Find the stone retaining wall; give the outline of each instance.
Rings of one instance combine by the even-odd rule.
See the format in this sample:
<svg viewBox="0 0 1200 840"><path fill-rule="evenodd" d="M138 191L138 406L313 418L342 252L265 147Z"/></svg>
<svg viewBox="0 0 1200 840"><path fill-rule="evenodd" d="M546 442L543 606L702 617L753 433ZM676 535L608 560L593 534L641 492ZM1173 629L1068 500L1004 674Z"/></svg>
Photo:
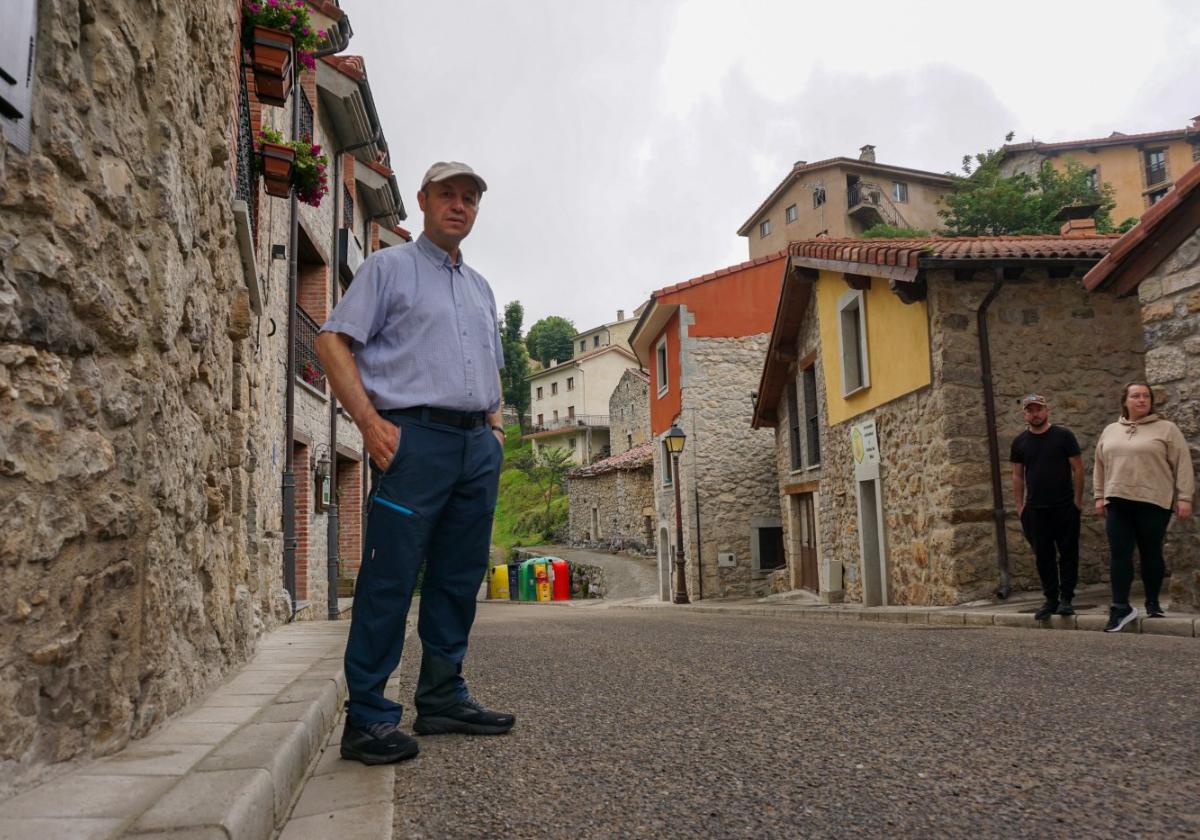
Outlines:
<svg viewBox="0 0 1200 840"><path fill-rule="evenodd" d="M595 476L568 477L566 481L569 501L568 541L572 545L614 551L627 549L642 552L653 552L653 533L647 527L645 510L653 510L652 468L648 465L636 470L615 470ZM593 507L597 513L599 532L593 534Z"/></svg>
<svg viewBox="0 0 1200 840"><path fill-rule="evenodd" d="M1200 230L1182 243L1164 262L1142 281L1138 288L1146 346L1146 375L1156 394L1156 407L1166 417L1177 424L1189 442L1194 468L1200 468ZM1200 526L1194 515L1189 521L1172 520L1165 545L1166 562L1171 573L1168 589L1172 609L1200 610Z"/></svg>

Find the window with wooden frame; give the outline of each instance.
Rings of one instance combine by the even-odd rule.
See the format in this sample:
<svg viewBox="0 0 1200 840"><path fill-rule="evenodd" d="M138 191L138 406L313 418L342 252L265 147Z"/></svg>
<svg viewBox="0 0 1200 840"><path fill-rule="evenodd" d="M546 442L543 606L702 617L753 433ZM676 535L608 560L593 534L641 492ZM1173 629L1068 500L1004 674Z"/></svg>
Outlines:
<svg viewBox="0 0 1200 840"><path fill-rule="evenodd" d="M759 230L760 238L765 238L771 234L771 223L769 218L760 223Z"/></svg>
<svg viewBox="0 0 1200 840"><path fill-rule="evenodd" d="M908 186L906 182L897 182L892 183L892 198L895 203L908 203Z"/></svg>
<svg viewBox="0 0 1200 840"><path fill-rule="evenodd" d="M785 211L785 222L788 224L794 223L798 217L798 210L796 204L790 204Z"/></svg>
<svg viewBox="0 0 1200 840"><path fill-rule="evenodd" d="M790 466L792 470L798 470L802 467L803 461L801 449L801 438L800 431L801 425L796 383L794 380L788 383L786 396L787 401L790 460Z"/></svg>
<svg viewBox="0 0 1200 840"><path fill-rule="evenodd" d="M666 337L663 337L656 346L656 373L657 393L660 397L664 395L668 389L669 385L668 356Z"/></svg>
<svg viewBox="0 0 1200 840"><path fill-rule="evenodd" d="M838 301L838 325L840 356L842 379L842 396L849 396L870 386L865 308L865 299L861 290L849 290Z"/></svg>
<svg viewBox="0 0 1200 840"><path fill-rule="evenodd" d="M815 364L802 369L801 374L803 409L806 437L806 448L805 467L810 468L819 466L821 462L820 442L819 435L820 430L819 421L815 369Z"/></svg>

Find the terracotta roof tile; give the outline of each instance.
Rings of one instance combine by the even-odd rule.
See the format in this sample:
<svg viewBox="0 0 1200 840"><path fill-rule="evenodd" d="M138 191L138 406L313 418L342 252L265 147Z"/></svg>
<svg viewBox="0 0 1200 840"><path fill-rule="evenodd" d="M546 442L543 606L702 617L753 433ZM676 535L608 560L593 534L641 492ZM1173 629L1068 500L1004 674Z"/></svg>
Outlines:
<svg viewBox="0 0 1200 840"><path fill-rule="evenodd" d="M1042 259L1069 258L1080 259L1104 257L1119 238L1119 234L1097 234L1084 237L1068 237L1047 235L1033 236L969 237L935 237L873 240L820 238L794 241L788 245L788 253L793 256L836 261L916 268L923 262L935 262L939 260Z"/></svg>
<svg viewBox="0 0 1200 840"><path fill-rule="evenodd" d="M1133 251L1151 240L1168 217L1194 193L1200 190L1200 163L1199 162L1176 181L1173 189L1144 213L1137 225L1125 233L1110 249L1107 255L1084 276L1083 281L1085 288L1093 290L1105 283Z"/></svg>
<svg viewBox="0 0 1200 840"><path fill-rule="evenodd" d="M788 251L782 250L772 254L760 257L718 270L669 286L662 288L651 293L651 299L659 298L671 293L695 286L757 266L787 257Z"/></svg>
<svg viewBox="0 0 1200 840"><path fill-rule="evenodd" d="M652 464L654 447L652 442L647 442L634 447L627 451L568 471L567 476L571 478L587 478L615 471L624 471L641 469Z"/></svg>
<svg viewBox="0 0 1200 840"><path fill-rule="evenodd" d="M1001 147L1004 153L1012 152L1031 151L1050 152L1092 147L1131 144L1157 140L1185 139L1200 131L1197 127L1183 127L1185 128L1134 134L1125 134L1115 132L1107 137L1054 142L1033 141L1024 143L1010 144Z"/></svg>
<svg viewBox="0 0 1200 840"><path fill-rule="evenodd" d="M365 64L361 55L344 55L323 56L320 60L355 81L363 81L366 77Z"/></svg>

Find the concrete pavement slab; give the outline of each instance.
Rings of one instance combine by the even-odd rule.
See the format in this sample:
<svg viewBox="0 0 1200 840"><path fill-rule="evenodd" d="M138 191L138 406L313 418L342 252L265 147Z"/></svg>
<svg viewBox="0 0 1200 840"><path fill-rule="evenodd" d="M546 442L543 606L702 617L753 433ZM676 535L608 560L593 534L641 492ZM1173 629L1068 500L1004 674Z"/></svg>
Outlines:
<svg viewBox="0 0 1200 840"><path fill-rule="evenodd" d="M251 770L226 770L191 774L143 814L134 825L133 832L144 830L166 831L179 828L221 827L231 840L258 840L269 837L274 824L270 775L262 769Z"/></svg>
<svg viewBox="0 0 1200 840"><path fill-rule="evenodd" d="M122 836L139 840L228 840L229 835L223 828L212 826L203 826L181 829L170 829L162 831L156 831L139 832L135 834L126 833Z"/></svg>
<svg viewBox="0 0 1200 840"><path fill-rule="evenodd" d="M356 762L343 762L331 772L310 777L292 813L292 819L356 807L372 803L392 801L394 794L394 768L384 766L368 767Z"/></svg>
<svg viewBox="0 0 1200 840"><path fill-rule="evenodd" d="M0 840L103 840L113 836L122 824L122 820L87 818L37 818L27 819L23 818L0 821Z"/></svg>
<svg viewBox="0 0 1200 840"><path fill-rule="evenodd" d="M914 611L906 611L907 620L906 623L913 624L928 624L928 613L924 611Z"/></svg>
<svg viewBox="0 0 1200 840"><path fill-rule="evenodd" d="M168 790L178 780L172 777L115 775L97 776L81 776L71 779L69 796L65 796L63 789L53 785L42 786L0 804L0 825L17 818L54 817L123 819L138 813Z"/></svg>
<svg viewBox="0 0 1200 840"><path fill-rule="evenodd" d="M965 624L965 614L960 611L929 611L927 615L929 624L942 625L961 625Z"/></svg>
<svg viewBox="0 0 1200 840"><path fill-rule="evenodd" d="M215 746L239 728L240 723L230 722L219 723L174 721L168 724L155 734L146 739L145 743L150 744L205 745Z"/></svg>
<svg viewBox="0 0 1200 840"><path fill-rule="evenodd" d="M1044 623L1036 621L1032 614L1024 613L1012 613L998 612L992 615L992 623L997 626L1010 627L1016 627L1032 629L1045 629Z"/></svg>
<svg viewBox="0 0 1200 840"><path fill-rule="evenodd" d="M994 626L994 621L993 613L988 612L983 613L968 611L964 613L964 623L968 626Z"/></svg>
<svg viewBox="0 0 1200 840"><path fill-rule="evenodd" d="M1076 616L1076 629L1084 631L1103 631L1107 621L1107 615L1095 614L1080 614Z"/></svg>
<svg viewBox="0 0 1200 840"><path fill-rule="evenodd" d="M339 840L390 840L393 836L393 823L394 803L390 801L354 807L294 819L288 822L279 836L279 840L328 840L332 838Z"/></svg>
<svg viewBox="0 0 1200 840"><path fill-rule="evenodd" d="M212 706L205 704L181 717L178 722L197 723L226 723L243 724L260 712L258 706Z"/></svg>
<svg viewBox="0 0 1200 840"><path fill-rule="evenodd" d="M175 744L151 744L144 741L134 744L122 751L99 761L78 771L81 775L125 775L180 776L192 769L212 748L207 745Z"/></svg>

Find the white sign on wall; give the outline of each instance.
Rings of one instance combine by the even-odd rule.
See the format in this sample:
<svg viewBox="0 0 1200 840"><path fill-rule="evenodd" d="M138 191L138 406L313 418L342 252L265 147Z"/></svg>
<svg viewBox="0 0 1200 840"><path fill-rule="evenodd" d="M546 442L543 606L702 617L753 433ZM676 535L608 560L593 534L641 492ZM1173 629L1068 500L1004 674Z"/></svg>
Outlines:
<svg viewBox="0 0 1200 840"><path fill-rule="evenodd" d="M876 425L874 419L852 426L850 431L852 452L855 472L857 480L869 480L878 477L879 471L880 456Z"/></svg>

